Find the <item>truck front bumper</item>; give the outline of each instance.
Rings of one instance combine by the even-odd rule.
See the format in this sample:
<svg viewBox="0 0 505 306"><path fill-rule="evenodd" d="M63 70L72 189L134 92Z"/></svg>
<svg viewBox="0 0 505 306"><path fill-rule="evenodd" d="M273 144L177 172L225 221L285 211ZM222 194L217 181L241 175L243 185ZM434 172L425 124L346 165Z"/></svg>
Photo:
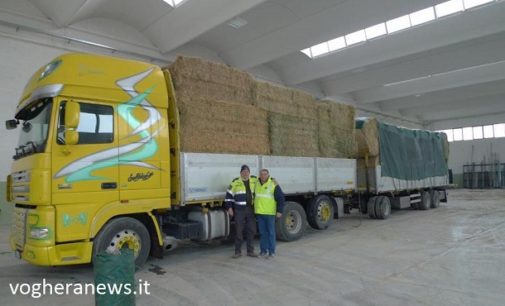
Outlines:
<svg viewBox="0 0 505 306"><path fill-rule="evenodd" d="M15 256L32 264L43 266L51 266L68 265L90 263L91 261L92 248L93 244L92 242L78 242L59 244L51 246L34 246L26 243L23 250L18 250L16 246L15 240L11 238L10 242L11 248L15 252Z"/></svg>

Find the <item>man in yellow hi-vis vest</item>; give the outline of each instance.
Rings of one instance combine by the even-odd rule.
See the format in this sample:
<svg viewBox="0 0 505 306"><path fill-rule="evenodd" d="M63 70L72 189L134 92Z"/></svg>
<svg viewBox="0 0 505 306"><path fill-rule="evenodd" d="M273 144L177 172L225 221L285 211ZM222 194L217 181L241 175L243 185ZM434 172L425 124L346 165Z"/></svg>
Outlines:
<svg viewBox="0 0 505 306"><path fill-rule="evenodd" d="M275 218L281 218L284 204L284 195L280 187L275 180L271 178L267 169L262 169L260 172L260 177L255 189L254 207L257 218L260 235L260 256L268 258L271 258L275 256L276 241L275 224Z"/></svg>
<svg viewBox="0 0 505 306"><path fill-rule="evenodd" d="M236 236L235 237L235 252L232 258L237 258L241 256L241 252L244 230L246 235L247 256L254 257L259 257L254 252L253 240L256 232L256 224L253 209L254 190L257 183L257 177L250 175L250 168L246 165L242 165L240 172L240 178L235 178L228 188L225 198L224 206L231 218L234 217L235 221Z"/></svg>

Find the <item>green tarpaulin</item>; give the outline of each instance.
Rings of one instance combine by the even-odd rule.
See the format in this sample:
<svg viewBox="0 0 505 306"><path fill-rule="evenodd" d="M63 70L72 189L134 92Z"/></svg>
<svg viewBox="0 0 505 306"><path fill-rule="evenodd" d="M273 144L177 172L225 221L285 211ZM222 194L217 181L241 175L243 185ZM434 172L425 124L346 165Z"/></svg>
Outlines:
<svg viewBox="0 0 505 306"><path fill-rule="evenodd" d="M443 139L441 133L422 130L415 130L397 127L383 123L378 123L379 132L380 154L380 162L383 176L407 180L418 180L430 177L441 176L447 175L447 164L444 155Z"/></svg>

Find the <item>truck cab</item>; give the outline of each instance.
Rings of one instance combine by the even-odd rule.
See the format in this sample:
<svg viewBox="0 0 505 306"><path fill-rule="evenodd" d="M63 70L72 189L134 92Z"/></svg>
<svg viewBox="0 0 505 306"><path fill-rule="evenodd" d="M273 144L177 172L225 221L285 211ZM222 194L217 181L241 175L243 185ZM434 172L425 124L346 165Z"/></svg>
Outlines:
<svg viewBox="0 0 505 306"><path fill-rule="evenodd" d="M168 106L172 96L163 71L155 65L129 60L86 54L68 54L59 57L37 71L26 85L13 119L6 122L7 128L19 130L19 141L15 148L11 172L7 179L7 198L15 206L10 241L11 247L20 258L37 265L64 265L90 262L95 252L126 247L133 248L138 261L145 260L152 246L163 244L160 229L153 211L171 209L171 178ZM119 216L128 216L120 219L123 227L117 225ZM123 231L125 221L130 232Z"/></svg>

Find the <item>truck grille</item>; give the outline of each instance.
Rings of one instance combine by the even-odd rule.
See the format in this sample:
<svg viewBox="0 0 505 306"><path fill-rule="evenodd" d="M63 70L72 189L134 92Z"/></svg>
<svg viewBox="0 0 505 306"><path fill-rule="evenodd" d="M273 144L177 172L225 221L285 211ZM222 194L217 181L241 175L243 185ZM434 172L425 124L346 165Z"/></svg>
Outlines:
<svg viewBox="0 0 505 306"><path fill-rule="evenodd" d="M26 232L26 224L28 209L16 207L14 211L14 218L11 230L15 238L16 245L18 249L19 250L23 250L25 244Z"/></svg>

